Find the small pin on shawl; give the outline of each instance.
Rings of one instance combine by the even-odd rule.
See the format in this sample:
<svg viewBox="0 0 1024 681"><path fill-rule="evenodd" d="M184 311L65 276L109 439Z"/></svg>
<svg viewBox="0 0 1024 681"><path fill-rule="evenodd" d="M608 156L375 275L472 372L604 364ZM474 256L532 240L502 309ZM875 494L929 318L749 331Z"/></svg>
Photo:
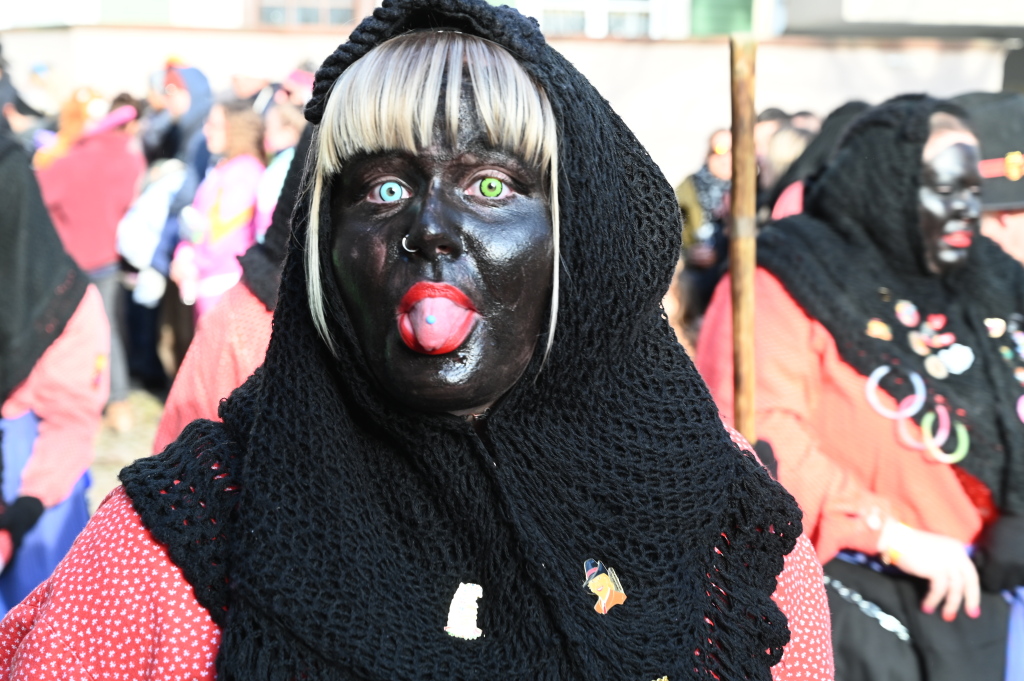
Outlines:
<svg viewBox="0 0 1024 681"><path fill-rule="evenodd" d="M476 584L468 583L460 583L452 599L448 614L447 625L444 629L450 636L471 640L477 639L483 635L482 631L477 625L478 607L477 600L482 598L482 587Z"/></svg>

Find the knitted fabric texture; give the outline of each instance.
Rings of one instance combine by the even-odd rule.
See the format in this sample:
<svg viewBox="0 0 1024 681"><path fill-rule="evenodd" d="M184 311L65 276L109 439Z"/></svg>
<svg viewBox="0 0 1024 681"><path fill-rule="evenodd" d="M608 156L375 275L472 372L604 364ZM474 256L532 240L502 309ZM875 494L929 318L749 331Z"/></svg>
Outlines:
<svg viewBox="0 0 1024 681"><path fill-rule="evenodd" d="M907 372L918 372L927 386L926 406L913 418L918 421L938 403L948 405L952 418L965 424L970 438L970 452L959 465L988 487L999 510L1017 515L1024 513L1024 427L1014 408L1024 389L1013 373L1022 364L1021 353L1001 350L1015 347L1009 332L991 339L985 323L987 317L1009 321L1024 312L1024 269L987 238L976 236L965 266L940 278L927 271L917 205L924 145L929 137L929 118L936 110L962 114L952 105L922 96L907 96L888 101L857 120L841 143L831 164L810 187L805 213L768 226L758 241L758 262L776 276L805 311L829 329L844 360L866 377L882 364L893 368L880 385L899 401L913 392ZM900 299L915 303L923 321L929 315L946 315L943 332L955 334L956 342L973 349L975 360L968 370L939 381L926 371L923 357L911 349L908 328L896 317L895 306ZM866 335L870 319L885 321L894 334L891 342ZM944 448L950 451L958 445L955 433Z"/></svg>
<svg viewBox="0 0 1024 681"><path fill-rule="evenodd" d="M62 332L84 296L89 281L64 250L41 197L40 190L26 153L18 140L9 132L0 131L0 241L0 289L4 298L0 310L0 404L7 400L12 391L28 377L37 361Z"/></svg>
<svg viewBox="0 0 1024 681"><path fill-rule="evenodd" d="M328 264L321 273L338 357L332 355L314 328L306 296L304 244L310 205L300 201L265 365L221 406L222 425L196 421L161 456L139 461L121 474L134 506L224 630L217 671L220 679L505 679L556 680L747 679L767 681L789 638L785 617L771 599L778 575L802 528L796 502L726 433L708 391L661 314L660 299L669 285L679 247L680 222L672 190L641 145L588 82L545 43L534 21L479 0L387 0L320 69L308 116L317 122L330 81L375 45L409 29L447 27L479 35L509 48L547 92L558 117L562 253L560 314L554 345L544 364L544 337L523 378L475 425L460 417L404 411L384 398L372 382ZM476 641L445 634L449 605L461 582L481 585ZM583 585L588 558L614 568L629 599L602 615L594 611L595 598ZM322 223L323 263L330 263L331 225Z"/></svg>
<svg viewBox="0 0 1024 681"><path fill-rule="evenodd" d="M295 154L279 196L272 218L263 242L254 244L239 259L243 270L242 281L265 306L267 310L272 312L276 306L283 264L288 251L291 228L291 217L298 199L305 167L305 162L312 138L313 126L306 126L295 149Z"/></svg>

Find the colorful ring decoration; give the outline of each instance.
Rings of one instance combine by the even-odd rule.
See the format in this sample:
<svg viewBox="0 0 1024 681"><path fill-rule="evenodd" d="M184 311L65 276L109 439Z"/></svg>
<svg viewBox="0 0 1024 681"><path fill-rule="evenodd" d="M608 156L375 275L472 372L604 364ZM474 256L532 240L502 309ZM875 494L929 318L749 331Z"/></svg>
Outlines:
<svg viewBox="0 0 1024 681"><path fill-rule="evenodd" d="M939 430L931 440L931 444L936 448L940 448L947 442L951 432L951 421L948 408L942 404L935 404L935 413L938 417ZM909 447L919 451L926 450L927 446L924 440L920 442L914 440L907 431L907 424L911 419L901 419L898 423L897 432L902 442ZM913 396L907 396L900 403L901 410L909 405L909 401L913 399ZM926 414L925 418L931 417L933 423L934 414ZM922 425L922 436L924 434Z"/></svg>
<svg viewBox="0 0 1024 681"><path fill-rule="evenodd" d="M921 428L926 451L938 462L948 464L957 464L967 456L970 446L970 439L966 426L957 420L954 425L957 438L957 446L954 452L947 454L935 442L931 431L935 420L935 412L928 412L921 418Z"/></svg>
<svg viewBox="0 0 1024 681"><path fill-rule="evenodd" d="M907 406L901 400L898 411L889 410L881 404L877 395L877 391L880 380L891 371L891 367L884 365L875 369L869 376L865 388L866 399L875 411L884 417L893 420L909 418L919 413L924 406L926 398L926 388L922 377L914 371L909 371L908 375L914 390L913 398Z"/></svg>

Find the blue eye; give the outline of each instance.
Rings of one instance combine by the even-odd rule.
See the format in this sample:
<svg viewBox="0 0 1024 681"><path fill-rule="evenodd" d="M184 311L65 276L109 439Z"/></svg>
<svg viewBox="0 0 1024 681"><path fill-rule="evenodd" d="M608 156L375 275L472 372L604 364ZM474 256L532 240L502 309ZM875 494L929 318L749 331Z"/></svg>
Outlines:
<svg viewBox="0 0 1024 681"><path fill-rule="evenodd" d="M380 199L385 202L393 202L404 198L404 188L397 182L389 181L382 184L379 189L378 192Z"/></svg>

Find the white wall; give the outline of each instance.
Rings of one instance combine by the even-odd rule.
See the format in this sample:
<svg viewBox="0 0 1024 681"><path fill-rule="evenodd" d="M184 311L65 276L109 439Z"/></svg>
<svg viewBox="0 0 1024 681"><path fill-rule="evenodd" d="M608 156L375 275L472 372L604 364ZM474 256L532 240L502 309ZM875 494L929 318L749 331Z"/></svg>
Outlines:
<svg viewBox="0 0 1024 681"><path fill-rule="evenodd" d="M31 26L49 26L98 23L100 19L102 0L0 0L0 30L16 27Z"/></svg>
<svg viewBox="0 0 1024 681"><path fill-rule="evenodd" d="M975 90L996 91L1001 88L1005 55L1001 43L983 41L952 43L921 39L894 41L840 40L832 42L810 39L782 38L760 45L757 64L757 109L775 106L791 112L805 109L824 115L847 101L860 98L873 104L905 92L928 92L941 97ZM680 181L702 163L709 135L716 129L730 125L730 81L728 44L723 40L644 43L617 41L552 40L552 44L571 60L604 95L645 146L673 184Z"/></svg>
<svg viewBox="0 0 1024 681"><path fill-rule="evenodd" d="M142 96L147 77L173 55L204 70L216 90L227 90L231 74L263 75L279 80L305 58L319 64L346 36L341 33L276 32L84 27L58 30L13 30L0 33L6 59L10 59L15 82L23 82L32 63L42 62L51 65L59 88L66 94L75 85L91 85L110 95L126 90ZM948 42L926 39L884 40L823 39L784 37L760 45L757 66L757 108L777 106L790 111L807 109L823 115L852 98L877 103L902 92L926 92L944 97L972 90L996 91L1001 87L1005 54L1001 42ZM730 123L729 51L727 42L719 39L681 41L557 40L550 41L591 80L647 147L670 181L676 184L701 164L709 133Z"/></svg>

